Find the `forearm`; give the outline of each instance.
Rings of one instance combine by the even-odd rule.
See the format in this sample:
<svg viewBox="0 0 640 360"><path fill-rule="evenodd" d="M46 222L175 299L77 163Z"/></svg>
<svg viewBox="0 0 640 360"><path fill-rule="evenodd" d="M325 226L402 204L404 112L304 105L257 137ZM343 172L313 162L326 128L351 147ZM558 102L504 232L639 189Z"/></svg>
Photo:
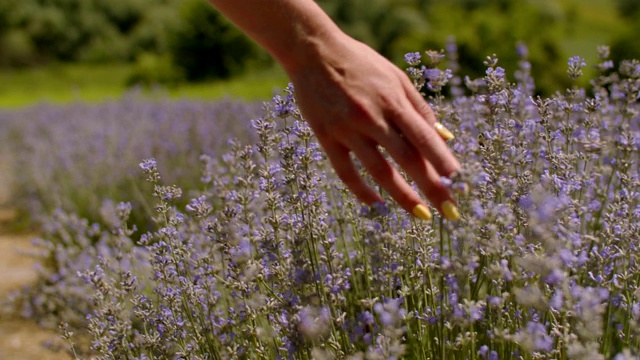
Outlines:
<svg viewBox="0 0 640 360"><path fill-rule="evenodd" d="M344 34L318 5L312 0L209 0L212 5L275 58L287 71L293 71L321 52L321 48L324 44L335 40Z"/></svg>

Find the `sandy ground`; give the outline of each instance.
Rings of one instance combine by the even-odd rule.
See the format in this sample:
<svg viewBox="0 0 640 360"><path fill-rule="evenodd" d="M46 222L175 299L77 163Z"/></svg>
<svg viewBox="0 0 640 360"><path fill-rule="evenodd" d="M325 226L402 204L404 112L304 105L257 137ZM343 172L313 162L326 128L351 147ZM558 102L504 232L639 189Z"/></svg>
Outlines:
<svg viewBox="0 0 640 360"><path fill-rule="evenodd" d="M32 248L30 243L32 236L27 234L13 234L7 231L8 226L11 222L16 220L16 213L11 208L9 185L10 181L10 168L8 154L0 149L0 301L4 301L9 293L35 280L36 274L34 268L34 259L27 255ZM40 328L35 322L22 319L16 316L0 314L0 360L49 360L70 359L70 356L62 352L54 352L42 345L47 343L62 344L59 334L55 331Z"/></svg>

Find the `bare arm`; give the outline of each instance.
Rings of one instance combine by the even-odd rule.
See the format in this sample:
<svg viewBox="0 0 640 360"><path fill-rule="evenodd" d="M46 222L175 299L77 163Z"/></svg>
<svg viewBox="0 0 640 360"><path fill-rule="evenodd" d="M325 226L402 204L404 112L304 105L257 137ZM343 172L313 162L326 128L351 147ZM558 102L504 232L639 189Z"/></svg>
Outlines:
<svg viewBox="0 0 640 360"><path fill-rule="evenodd" d="M430 219L431 215L425 203L400 174L381 154L376 146L382 146L407 173L429 199L436 209L452 220L457 220L458 214L453 198L440 182L440 176L449 176L461 167L446 145L445 140L451 138L451 133L439 126L431 110L404 72L366 45L344 34L313 0L209 0L215 7L266 50L281 64L294 84L297 103L327 154L337 174L354 194L362 201L370 205L381 200L380 195L366 184L359 176L348 154L353 153L376 181L406 210L423 219Z"/></svg>
<svg viewBox="0 0 640 360"><path fill-rule="evenodd" d="M342 32L316 3L311 0L209 0L214 6L245 33L265 49L288 71L303 64L305 58L311 55L318 47L329 39L344 36Z"/></svg>

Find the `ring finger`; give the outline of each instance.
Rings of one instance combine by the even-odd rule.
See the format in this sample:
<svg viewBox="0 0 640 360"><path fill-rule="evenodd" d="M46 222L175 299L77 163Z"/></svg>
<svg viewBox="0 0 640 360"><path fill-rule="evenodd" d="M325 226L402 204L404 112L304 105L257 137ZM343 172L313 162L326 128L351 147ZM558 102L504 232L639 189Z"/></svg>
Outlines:
<svg viewBox="0 0 640 360"><path fill-rule="evenodd" d="M391 197L403 208L408 212L420 218L427 220L431 218L431 214L426 205L420 197L401 175L385 158L378 149L374 142L363 137L359 137L349 141L349 148L360 161L362 165L377 183L390 194Z"/></svg>

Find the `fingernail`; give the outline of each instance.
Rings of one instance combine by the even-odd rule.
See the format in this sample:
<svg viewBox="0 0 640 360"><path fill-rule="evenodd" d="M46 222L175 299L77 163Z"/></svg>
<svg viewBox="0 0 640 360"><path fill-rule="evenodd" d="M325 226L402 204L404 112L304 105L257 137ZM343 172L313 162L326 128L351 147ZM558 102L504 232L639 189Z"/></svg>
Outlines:
<svg viewBox="0 0 640 360"><path fill-rule="evenodd" d="M442 138L446 141L454 139L455 137L452 132L445 127L440 123L436 122L434 126L436 130Z"/></svg>
<svg viewBox="0 0 640 360"><path fill-rule="evenodd" d="M431 212L429 210L426 206L420 204L415 206L412 212L414 216L421 219L426 221L431 220L432 216Z"/></svg>
<svg viewBox="0 0 640 360"><path fill-rule="evenodd" d="M453 221L458 221L460 217L460 216L459 212L457 208L452 202L447 200L441 204L442 210L446 218Z"/></svg>

